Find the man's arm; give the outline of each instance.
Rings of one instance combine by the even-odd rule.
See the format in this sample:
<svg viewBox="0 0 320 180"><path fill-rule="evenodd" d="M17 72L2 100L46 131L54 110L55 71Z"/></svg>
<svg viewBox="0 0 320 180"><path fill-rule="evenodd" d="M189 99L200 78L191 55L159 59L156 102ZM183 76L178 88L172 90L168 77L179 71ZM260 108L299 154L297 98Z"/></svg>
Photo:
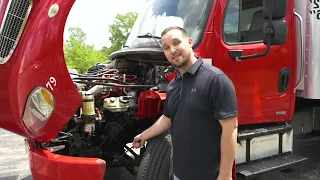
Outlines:
<svg viewBox="0 0 320 180"><path fill-rule="evenodd" d="M164 115L162 115L154 124L142 133L142 136L147 140L153 137L161 134L170 128L171 124L171 119Z"/></svg>
<svg viewBox="0 0 320 180"><path fill-rule="evenodd" d="M222 128L221 141L221 157L220 170L219 174L222 176L227 177L232 177L232 169L234 161L236 149L237 139L237 132L238 122L237 117L231 117L223 120L219 120L220 123Z"/></svg>
<svg viewBox="0 0 320 180"><path fill-rule="evenodd" d="M226 179L230 180L232 176L232 169L235 156L237 139L237 135L238 119L237 120L238 112L238 105L235 88L231 80L224 74L220 74L214 79L210 83L211 92L210 93L212 106L214 111L214 118L219 121L222 129L221 136L221 145L220 143L221 156L219 174L218 180Z"/></svg>
<svg viewBox="0 0 320 180"><path fill-rule="evenodd" d="M171 119L166 116L163 114L153 125L144 131L140 134L135 137L133 141L133 147L138 148L139 148L144 145L147 140L153 137L161 134L170 128L171 124Z"/></svg>

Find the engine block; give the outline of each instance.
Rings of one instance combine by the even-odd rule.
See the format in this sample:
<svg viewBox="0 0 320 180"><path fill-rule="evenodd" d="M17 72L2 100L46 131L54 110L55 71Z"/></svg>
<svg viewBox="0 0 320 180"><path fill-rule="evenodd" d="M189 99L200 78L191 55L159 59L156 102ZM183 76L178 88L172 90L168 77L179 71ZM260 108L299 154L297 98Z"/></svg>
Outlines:
<svg viewBox="0 0 320 180"><path fill-rule="evenodd" d="M114 113L119 112L126 112L131 107L135 107L138 105L134 102L135 100L130 98L130 96L121 96L119 97L114 97L106 98L104 99L104 103L103 107L107 110Z"/></svg>

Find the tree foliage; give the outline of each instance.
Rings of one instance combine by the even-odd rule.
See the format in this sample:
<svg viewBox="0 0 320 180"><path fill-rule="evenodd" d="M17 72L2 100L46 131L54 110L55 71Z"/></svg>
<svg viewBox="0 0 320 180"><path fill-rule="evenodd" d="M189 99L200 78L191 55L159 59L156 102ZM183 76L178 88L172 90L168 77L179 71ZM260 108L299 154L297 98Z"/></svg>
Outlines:
<svg viewBox="0 0 320 180"><path fill-rule="evenodd" d="M100 51L94 49L94 46L89 46L91 45L86 44L86 35L80 28L76 27L73 27L69 29L70 35L70 39L65 42L64 51L67 64L68 67L71 68L78 69L76 70L80 73L84 73L91 66L98 62L103 62L107 61L107 56Z"/></svg>
<svg viewBox="0 0 320 180"><path fill-rule="evenodd" d="M119 14L116 16L113 22L113 24L109 25L109 30L111 34L111 38L110 36L109 39L112 44L111 48L112 47L114 46L116 50L120 49L127 39L131 31L138 14L135 12L130 12L124 15L120 14Z"/></svg>
<svg viewBox="0 0 320 180"><path fill-rule="evenodd" d="M114 22L110 25L109 26L109 31L111 35L109 38L109 42L110 41L112 45L109 47L104 47L103 46L102 51L108 56L112 53L121 49L121 48L125 43L131 31L135 21L136 21L138 14L137 12L129 12L125 14L118 14L113 21Z"/></svg>
<svg viewBox="0 0 320 180"><path fill-rule="evenodd" d="M65 41L64 48L66 62L68 67L76 69L80 73L84 73L88 68L92 66L98 62L109 62L108 58L110 54L116 51L121 49L122 46L126 41L130 33L138 14L139 13L133 12L129 12L125 14L118 14L113 21L113 22L109 27L109 31L111 35L108 40L113 44L109 47L104 46L99 50L95 50L94 46L86 44L86 34L78 27L73 27L69 29L70 36L68 40Z"/></svg>

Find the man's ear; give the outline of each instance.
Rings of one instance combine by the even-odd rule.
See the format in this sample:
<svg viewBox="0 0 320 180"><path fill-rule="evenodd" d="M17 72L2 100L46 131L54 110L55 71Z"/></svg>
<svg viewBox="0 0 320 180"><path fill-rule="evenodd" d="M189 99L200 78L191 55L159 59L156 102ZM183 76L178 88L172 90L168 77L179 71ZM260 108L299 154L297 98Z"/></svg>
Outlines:
<svg viewBox="0 0 320 180"><path fill-rule="evenodd" d="M190 37L188 41L190 45L191 48L193 45L193 41Z"/></svg>

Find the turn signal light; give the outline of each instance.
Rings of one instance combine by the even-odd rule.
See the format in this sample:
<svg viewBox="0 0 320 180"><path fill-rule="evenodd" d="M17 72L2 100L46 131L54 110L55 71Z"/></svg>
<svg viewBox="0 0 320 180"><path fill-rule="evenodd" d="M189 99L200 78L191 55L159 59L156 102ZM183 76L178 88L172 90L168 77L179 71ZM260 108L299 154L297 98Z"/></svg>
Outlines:
<svg viewBox="0 0 320 180"><path fill-rule="evenodd" d="M22 119L23 119L25 125L32 133L36 133L40 131L44 126L51 115L54 109L55 105L55 100L53 96L46 88L42 87L36 87L31 93L28 98Z"/></svg>

